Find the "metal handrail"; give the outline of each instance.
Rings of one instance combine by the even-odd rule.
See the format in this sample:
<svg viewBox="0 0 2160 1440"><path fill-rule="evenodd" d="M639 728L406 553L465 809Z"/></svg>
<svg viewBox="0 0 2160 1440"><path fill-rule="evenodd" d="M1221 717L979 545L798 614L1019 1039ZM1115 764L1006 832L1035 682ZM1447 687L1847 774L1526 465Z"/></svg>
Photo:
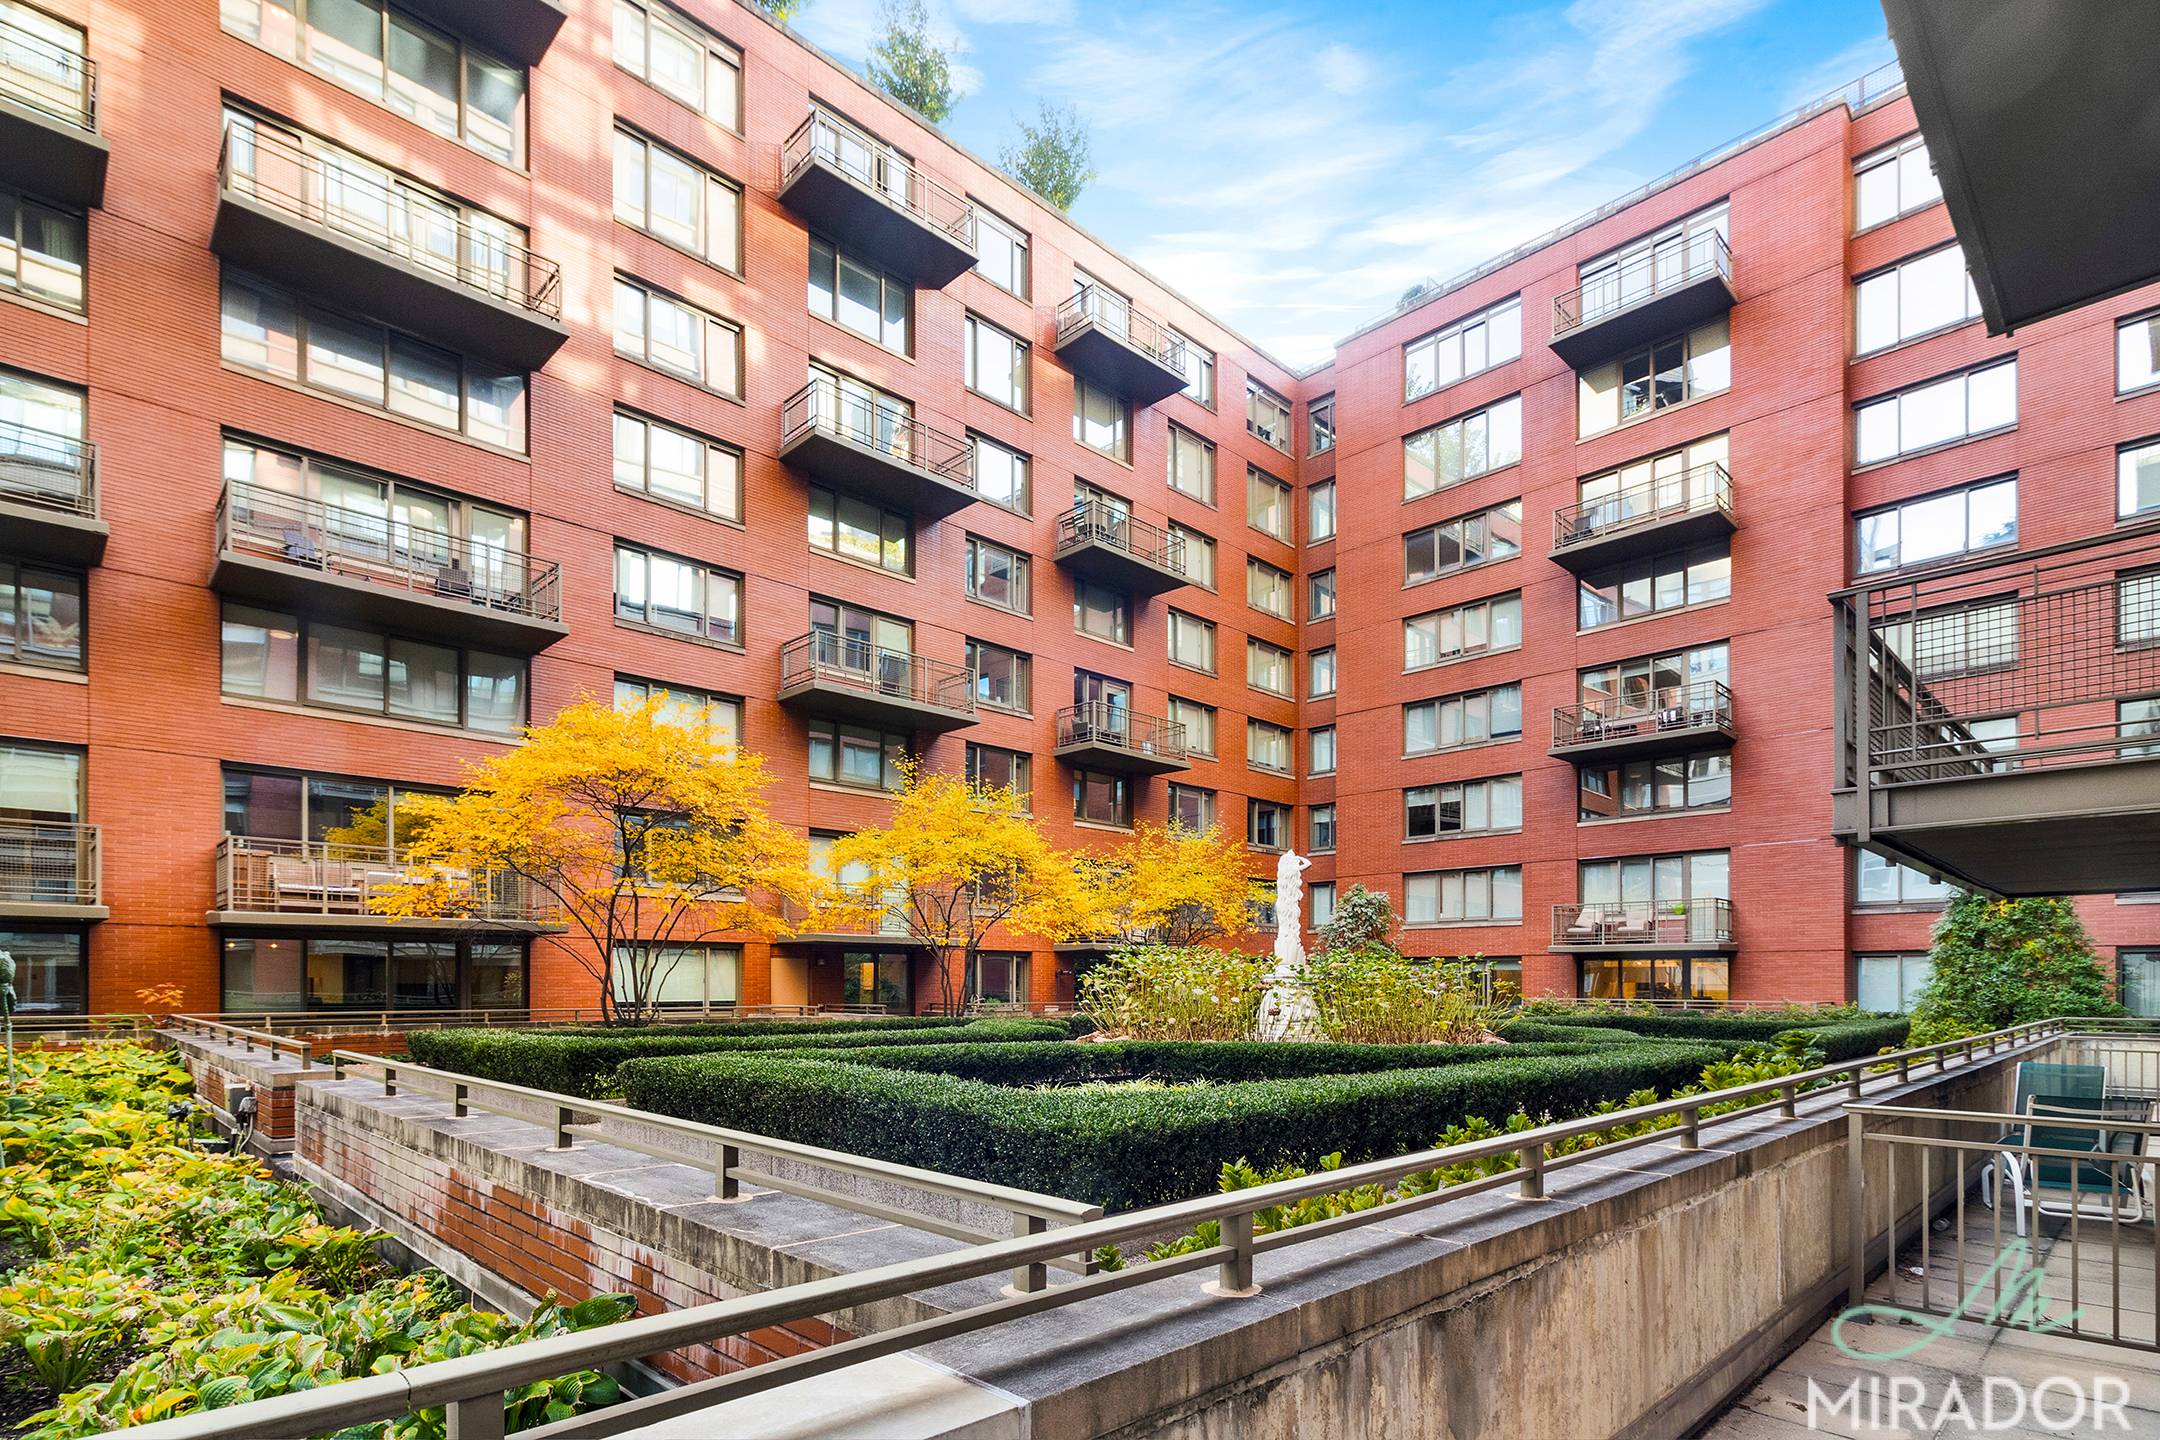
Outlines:
<svg viewBox="0 0 2160 1440"><path fill-rule="evenodd" d="M0 903L94 906L101 902L101 856L100 827L90 823L0 819Z"/></svg>
<svg viewBox="0 0 2160 1440"><path fill-rule="evenodd" d="M1723 464L1712 461L1611 494L1564 507L1555 512L1553 548L1558 551L1686 514L1716 509L1730 516L1733 510L1730 475Z"/></svg>
<svg viewBox="0 0 2160 1440"><path fill-rule="evenodd" d="M0 496L95 519L99 512L95 446L75 437L12 423L0 423Z"/></svg>
<svg viewBox="0 0 2160 1440"><path fill-rule="evenodd" d="M1083 499L1058 517L1055 553L1058 559L1087 544L1102 544L1159 567L1183 574L1185 563L1185 538L1163 527L1141 520L1101 499Z"/></svg>
<svg viewBox="0 0 2160 1440"><path fill-rule="evenodd" d="M1731 282L1730 246L1721 232L1711 229L1682 236L1678 254L1667 254L1652 250L1607 270L1600 270L1589 280L1553 298L1552 336L1556 339L1581 328L1607 320L1668 293L1717 276Z"/></svg>
<svg viewBox="0 0 2160 1440"><path fill-rule="evenodd" d="M1551 945L1568 948L1649 949L1661 945L1731 944L1734 933L1734 908L1730 900L1707 897L1680 901L1636 901L1559 904L1552 907Z"/></svg>
<svg viewBox="0 0 2160 1440"><path fill-rule="evenodd" d="M1578 1164L1601 1165L1616 1153L1669 1141L1692 1152L1706 1133L1773 1112L1796 1118L1801 1094L1842 1083L1850 1097L1906 1083L1917 1066L1987 1063L2004 1052L2064 1033L2064 1022L2048 1019L1940 1044L1869 1056L1761 1081L1096 1219L944 1255L917 1258L747 1296L738 1297L146 1425L130 1432L132 1440L233 1440L249 1434L316 1434L398 1417L421 1407L446 1406L453 1434L501 1423L502 1392L522 1385L950 1285L1091 1254L1100 1247L1151 1241L1215 1221L1222 1239L1215 1245L985 1302L630 1403L639 1422L654 1421L788 1382L1144 1284L1217 1268L1216 1296L1227 1304L1254 1293L1253 1258L1507 1187L1530 1199L1544 1198L1552 1174ZM1492 1175L1265 1235L1254 1234L1253 1216L1262 1210L1445 1168L1510 1158L1515 1162ZM1555 1154L1555 1144L1674 1118L1674 1125ZM1721 1114L1704 1112L1732 1101L1750 1102Z"/></svg>
<svg viewBox="0 0 2160 1440"><path fill-rule="evenodd" d="M561 619L560 564L479 540L438 533L381 515L296 496L248 481L227 481L216 511L217 548L250 553L304 569L364 580L370 584L547 621Z"/></svg>
<svg viewBox="0 0 2160 1440"><path fill-rule="evenodd" d="M827 897L824 902L810 907L793 900L783 901L782 916L801 933L806 926L811 934L844 934L887 939L909 939L910 933L905 915L906 891L887 891L864 882L832 881L826 887ZM881 1005L876 1013L887 1013Z"/></svg>
<svg viewBox="0 0 2160 1440"><path fill-rule="evenodd" d="M264 1030L251 1029L219 1021L191 1015L176 1014L168 1017L165 1027L210 1041L239 1047L244 1053L251 1054L259 1047L269 1051L273 1059L280 1054L296 1054L301 1070L313 1069L313 1047L308 1041L289 1038Z"/></svg>
<svg viewBox="0 0 2160 1440"><path fill-rule="evenodd" d="M1733 726L1733 704L1730 689L1721 681L1709 680L1678 686L1656 688L1641 696L1613 696L1557 708L1553 712L1553 743L1555 747L1608 740L1618 737Z"/></svg>
<svg viewBox="0 0 2160 1440"><path fill-rule="evenodd" d="M97 62L24 27L0 19L0 96L94 133L97 125ZM72 101L60 98L65 93L72 93Z"/></svg>
<svg viewBox="0 0 2160 1440"><path fill-rule="evenodd" d="M224 191L244 196L366 244L468 289L551 319L560 318L562 282L559 264L536 254L510 235L508 221L500 231L477 224L461 210L454 220L434 211L420 213L411 208L410 197L360 171L330 168L338 156L309 149L265 127L234 121L226 126L219 161L219 184ZM249 154L244 163L235 157L236 140L240 135ZM431 238L449 241L451 253L426 242ZM283 182L264 175L265 168L285 176Z"/></svg>
<svg viewBox="0 0 2160 1440"><path fill-rule="evenodd" d="M404 884L415 866L404 847L289 840L228 835L220 839L215 854L215 906L220 911L287 914L373 914L378 896ZM427 866L461 888L463 904L454 908L460 921L551 925L560 918L552 900L524 877L505 870L456 871Z"/></svg>
<svg viewBox="0 0 2160 1440"><path fill-rule="evenodd" d="M1182 761L1190 756L1184 723L1136 713L1123 706L1095 700L1056 711L1057 747L1081 744L1099 744L1141 755L1154 755Z"/></svg>
<svg viewBox="0 0 2160 1440"><path fill-rule="evenodd" d="M806 166L818 161L831 166L896 209L945 234L971 251L976 247L976 215L972 203L931 178L883 142L816 105L783 145L781 188L789 186Z"/></svg>
<svg viewBox="0 0 2160 1440"><path fill-rule="evenodd" d="M975 673L972 667L934 659L911 652L887 649L860 638L820 629L787 642L780 651L782 689L816 682L833 683L961 713L975 713Z"/></svg>
<svg viewBox="0 0 2160 1440"><path fill-rule="evenodd" d="M1167 368L1184 374L1186 363L1186 344L1159 320L1135 308L1130 300L1095 284L1087 284L1073 294L1056 311L1056 342L1060 347L1088 323L1139 350Z"/></svg>
<svg viewBox="0 0 2160 1440"><path fill-rule="evenodd" d="M935 429L879 397L849 394L832 380L818 376L782 404L781 437L783 448L814 429L884 454L924 474L971 491L976 489L972 447L966 440Z"/></svg>

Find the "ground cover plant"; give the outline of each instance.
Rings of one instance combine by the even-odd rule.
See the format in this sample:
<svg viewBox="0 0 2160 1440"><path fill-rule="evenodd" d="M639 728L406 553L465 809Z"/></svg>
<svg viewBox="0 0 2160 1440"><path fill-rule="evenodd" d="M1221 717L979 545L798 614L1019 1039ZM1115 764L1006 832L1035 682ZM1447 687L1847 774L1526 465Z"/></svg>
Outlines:
<svg viewBox="0 0 2160 1440"><path fill-rule="evenodd" d="M185 1121L167 1112L191 1087L186 1072L156 1051L119 1043L20 1057L18 1085L0 1104L0 1422L21 1426L29 1440L67 1440L616 1321L631 1312L628 1296L599 1296L571 1306L545 1305L527 1322L472 1307L439 1272L397 1273L376 1256L371 1233L327 1224L305 1188L276 1180L253 1158L203 1153ZM522 1388L506 1397L505 1423L513 1431L576 1414L617 1398L613 1380L586 1372ZM437 1408L339 1437L437 1440L445 1431Z"/></svg>

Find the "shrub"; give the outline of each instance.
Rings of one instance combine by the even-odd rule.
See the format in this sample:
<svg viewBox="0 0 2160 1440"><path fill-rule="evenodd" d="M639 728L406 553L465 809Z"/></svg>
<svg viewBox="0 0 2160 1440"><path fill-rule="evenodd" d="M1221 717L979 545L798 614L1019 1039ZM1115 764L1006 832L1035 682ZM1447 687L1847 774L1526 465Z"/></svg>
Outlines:
<svg viewBox="0 0 2160 1440"><path fill-rule="evenodd" d="M1821 1012L1788 1011L1757 1013L1696 1012L1640 1014L1588 1009L1571 1014L1540 1013L1536 1021L1515 1021L1502 1031L1511 1038L1525 1033L1518 1027L1534 1025L1534 1034L1543 1036L1556 1029L1616 1030L1647 1038L1719 1041L1731 1045L1774 1042L1784 1032L1799 1030L1814 1034L1832 1061L1850 1059L1903 1043L1908 1029L1904 1016L1869 1016L1842 1008ZM1810 1017L1796 1022L1795 1015Z"/></svg>
<svg viewBox="0 0 2160 1440"><path fill-rule="evenodd" d="M1354 883L1338 899L1329 920L1317 930L1317 937L1322 951L1356 950L1371 947L1392 948L1397 922L1391 898L1385 891L1373 891L1359 883Z"/></svg>
<svg viewBox="0 0 2160 1440"><path fill-rule="evenodd" d="M1081 977L1081 1009L1105 1033L1149 1040L1247 1040L1253 1035L1271 961L1268 957L1209 947L1156 945L1119 948Z"/></svg>
<svg viewBox="0 0 2160 1440"><path fill-rule="evenodd" d="M1413 959L1383 944L1331 949L1313 958L1306 967L1305 981L1316 1010L1319 1029L1331 1041L1378 1044L1415 1044L1427 1041L1470 1043L1493 1030L1506 1006L1486 1002L1478 975L1466 961Z"/></svg>
<svg viewBox="0 0 2160 1440"><path fill-rule="evenodd" d="M670 1021L648 1024L591 1024L548 1026L548 1034L611 1037L634 1035L723 1035L814 1034L853 1031L870 1032L949 1027L961 1022L948 1015L921 1015L917 1016L883 1016L854 1019L788 1019L732 1020L724 1018Z"/></svg>
<svg viewBox="0 0 2160 1440"><path fill-rule="evenodd" d="M1589 1054L1597 1046L1569 1041L1497 1048L1486 1045L1355 1045L1285 1042L1111 1042L1082 1046L1059 1043L949 1044L840 1050L820 1058L887 1069L930 1072L1006 1086L1037 1086L1146 1080L1171 1084L1223 1083L1424 1068L1535 1056Z"/></svg>
<svg viewBox="0 0 2160 1440"><path fill-rule="evenodd" d="M1630 1030L1587 1023L1575 1024L1560 1024L1541 1019L1518 1018L1501 1024L1496 1032L1500 1038L1513 1044L1547 1042L1618 1044L1637 1044L1644 1037Z"/></svg>
<svg viewBox="0 0 2160 1440"><path fill-rule="evenodd" d="M1911 1015L1915 1044L1934 1043L2055 1016L2096 1016L2124 1014L2114 998L2110 979L2074 909L2066 900L2045 898L1998 901L1963 892L1954 897L1936 927L1931 954L1932 970Z"/></svg>

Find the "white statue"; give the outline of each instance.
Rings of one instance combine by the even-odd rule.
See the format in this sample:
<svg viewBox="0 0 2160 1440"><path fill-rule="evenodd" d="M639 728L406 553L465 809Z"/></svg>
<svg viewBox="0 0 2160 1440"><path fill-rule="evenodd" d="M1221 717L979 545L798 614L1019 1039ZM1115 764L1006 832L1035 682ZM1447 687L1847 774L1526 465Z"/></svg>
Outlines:
<svg viewBox="0 0 2160 1440"><path fill-rule="evenodd" d="M1277 865L1275 906L1278 929L1274 947L1275 966L1270 971L1259 1014L1258 1035L1262 1040L1308 1040L1318 1038L1316 1010L1303 979L1305 953L1302 941L1303 871L1310 867L1310 859L1286 850Z"/></svg>

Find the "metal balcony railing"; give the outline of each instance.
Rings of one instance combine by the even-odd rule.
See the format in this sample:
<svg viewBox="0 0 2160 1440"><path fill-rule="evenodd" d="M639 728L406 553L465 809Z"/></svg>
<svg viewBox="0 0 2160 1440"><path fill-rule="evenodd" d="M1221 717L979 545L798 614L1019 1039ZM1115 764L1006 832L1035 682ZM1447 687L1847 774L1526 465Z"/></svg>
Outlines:
<svg viewBox="0 0 2160 1440"><path fill-rule="evenodd" d="M1134 307L1128 299L1090 283L1065 301L1056 312L1057 344L1064 345L1073 333L1090 323L1143 352L1170 370L1184 372L1186 364L1185 344L1161 322Z"/></svg>
<svg viewBox="0 0 2160 1440"><path fill-rule="evenodd" d="M93 906L101 903L101 856L99 827L82 823L0 819L0 904Z"/></svg>
<svg viewBox="0 0 2160 1440"><path fill-rule="evenodd" d="M1713 229L1686 236L1680 245L1670 250L1654 250L1603 272L1554 298L1552 332L1555 339L1622 313L1641 304L1716 276L1731 282L1731 262L1728 242L1722 234Z"/></svg>
<svg viewBox="0 0 2160 1440"><path fill-rule="evenodd" d="M1559 551L1607 539L1619 534L1683 516L1718 510L1730 516L1733 510L1731 479L1724 465L1708 461L1695 467L1560 509L1555 513L1553 549Z"/></svg>
<svg viewBox="0 0 2160 1440"><path fill-rule="evenodd" d="M0 499L28 503L87 518L98 516L95 446L76 438L9 423L0 423Z"/></svg>
<svg viewBox="0 0 2160 1440"><path fill-rule="evenodd" d="M835 893L826 906L814 910L791 900L783 902L782 913L788 923L804 933L857 935L902 939L909 938L904 895L882 895L869 885L840 881L831 887ZM877 1007L877 1013L884 1013L883 1007Z"/></svg>
<svg viewBox="0 0 2160 1440"><path fill-rule="evenodd" d="M391 589L556 622L561 613L559 565L484 541L441 534L390 517L295 497L251 482L228 481L217 511L218 550L250 554Z"/></svg>
<svg viewBox="0 0 2160 1440"><path fill-rule="evenodd" d="M555 262L530 252L505 221L485 225L447 206L389 184L356 161L346 162L336 153L311 150L270 129L233 122L226 127L220 159L221 188L351 238L463 288L555 320L561 312L561 270Z"/></svg>
<svg viewBox="0 0 2160 1440"><path fill-rule="evenodd" d="M96 131L97 64L71 48L21 25L0 18L0 98L88 131Z"/></svg>
<svg viewBox="0 0 2160 1440"><path fill-rule="evenodd" d="M1734 913L1731 901L1719 898L1701 898L1684 901L1641 901L1555 905L1552 910L1551 945L1557 949L1654 949L1662 946L1691 947L1731 945L1734 937Z"/></svg>
<svg viewBox="0 0 2160 1440"><path fill-rule="evenodd" d="M815 683L838 685L876 695L964 714L975 713L975 671L970 667L876 646L869 641L821 629L787 642L781 649L781 689Z"/></svg>
<svg viewBox="0 0 2160 1440"><path fill-rule="evenodd" d="M1056 712L1057 747L1087 744L1109 746L1139 754L1181 761L1190 757L1185 725L1162 718L1138 714L1123 707L1099 701L1067 707Z"/></svg>
<svg viewBox="0 0 2160 1440"><path fill-rule="evenodd" d="M922 423L889 400L844 388L822 376L812 380L783 403L781 418L783 448L810 431L822 432L881 453L925 475L971 491L975 489L972 448L968 442Z"/></svg>
<svg viewBox="0 0 2160 1440"><path fill-rule="evenodd" d="M1076 504L1073 509L1059 516L1056 547L1058 557L1088 544L1104 545L1161 568L1183 574L1185 562L1184 538L1162 527L1138 519L1101 500L1090 499Z"/></svg>
<svg viewBox="0 0 2160 1440"><path fill-rule="evenodd" d="M1608 697L1554 709L1552 743L1555 748L1651 735L1662 732L1732 727L1732 698L1728 686L1715 680L1649 690L1640 694Z"/></svg>
<svg viewBox="0 0 2160 1440"><path fill-rule="evenodd" d="M805 166L819 162L830 165L884 199L892 207L945 234L972 252L976 244L974 208L967 200L927 176L883 142L826 111L815 108L782 145L781 186L785 190Z"/></svg>
<svg viewBox="0 0 2160 1440"><path fill-rule="evenodd" d="M227 835L218 844L215 861L216 909L228 912L355 916L375 914L375 899L411 874L413 868L401 847L271 839ZM446 872L460 895L448 918L468 923L548 924L560 918L554 900L522 877L505 871Z"/></svg>

